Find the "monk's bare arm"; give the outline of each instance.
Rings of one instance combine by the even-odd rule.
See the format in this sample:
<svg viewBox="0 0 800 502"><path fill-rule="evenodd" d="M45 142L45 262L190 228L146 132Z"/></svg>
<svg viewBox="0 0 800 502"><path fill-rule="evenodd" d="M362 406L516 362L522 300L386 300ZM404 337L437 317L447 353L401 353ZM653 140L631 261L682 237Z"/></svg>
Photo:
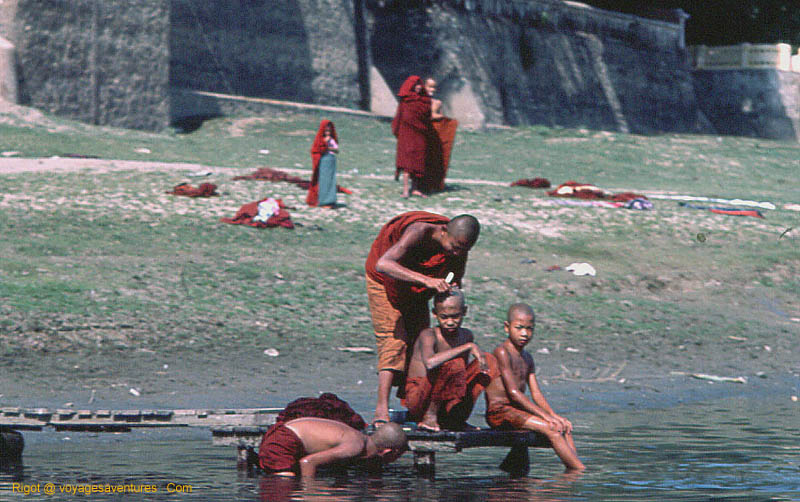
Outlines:
<svg viewBox="0 0 800 502"><path fill-rule="evenodd" d="M482 354L476 344L469 342L447 350L437 353L435 350L435 345L436 339L435 330L429 328L424 330L420 334L420 347L423 364L428 371L433 369L448 361L453 359L467 352L471 352L473 356L483 358Z"/></svg>
<svg viewBox="0 0 800 502"><path fill-rule="evenodd" d="M400 239L379 258L376 264L376 270L395 279L423 286L441 292L449 290L450 286L444 279L432 278L404 267L400 262L413 248L431 237L437 226L425 223L415 223L407 227Z"/></svg>
<svg viewBox="0 0 800 502"><path fill-rule="evenodd" d="M522 382L518 381L517 377L514 373L511 366L510 356L505 348L501 345L494 352L498 364L498 368L508 397L516 405L532 414L542 418L546 417L546 412L532 401L528 399L523 390Z"/></svg>
<svg viewBox="0 0 800 502"><path fill-rule="evenodd" d="M300 459L299 464L302 477L314 477L319 466L325 465L354 458L361 454L365 447L365 440L364 436L356 431L349 431L343 434L340 444L332 448L308 455Z"/></svg>
<svg viewBox="0 0 800 502"><path fill-rule="evenodd" d="M437 120L442 118L445 116L441 112L442 101L435 99L431 100L431 120Z"/></svg>

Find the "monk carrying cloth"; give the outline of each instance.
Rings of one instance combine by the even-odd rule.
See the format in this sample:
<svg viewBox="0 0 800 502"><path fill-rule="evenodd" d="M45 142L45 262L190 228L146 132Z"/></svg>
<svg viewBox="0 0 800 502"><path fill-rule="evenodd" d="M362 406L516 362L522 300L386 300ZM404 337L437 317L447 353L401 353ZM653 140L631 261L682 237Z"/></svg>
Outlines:
<svg viewBox="0 0 800 502"><path fill-rule="evenodd" d="M389 421L389 397L392 384L404 389L404 378L407 367L407 353L420 331L431 326L427 303L435 293L449 291L453 284L460 286L465 270L468 253L479 237L480 224L472 215L460 215L451 220L441 215L419 211L398 215L383 226L372 246L366 262L366 280L368 300L377 344L378 360L378 394L373 424L378 425ZM450 281L445 280L450 272L454 275Z"/></svg>

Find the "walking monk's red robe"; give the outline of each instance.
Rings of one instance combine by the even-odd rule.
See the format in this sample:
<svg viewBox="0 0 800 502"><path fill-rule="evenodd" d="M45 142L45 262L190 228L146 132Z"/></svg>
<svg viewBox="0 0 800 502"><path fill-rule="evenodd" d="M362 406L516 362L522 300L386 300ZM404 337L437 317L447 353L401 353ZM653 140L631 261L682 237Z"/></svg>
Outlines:
<svg viewBox="0 0 800 502"><path fill-rule="evenodd" d="M397 140L396 167L396 178L401 170L407 172L415 178L422 178L425 173L428 142L432 133L431 118L431 98L414 92L414 87L418 84L423 84L419 76L410 76L402 85L397 95L400 99L396 113L392 123L392 131Z"/></svg>

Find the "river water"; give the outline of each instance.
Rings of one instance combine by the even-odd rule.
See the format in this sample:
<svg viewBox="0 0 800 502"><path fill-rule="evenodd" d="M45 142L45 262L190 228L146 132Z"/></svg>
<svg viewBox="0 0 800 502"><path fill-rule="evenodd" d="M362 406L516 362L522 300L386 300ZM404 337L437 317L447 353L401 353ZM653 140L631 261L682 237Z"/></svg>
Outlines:
<svg viewBox="0 0 800 502"><path fill-rule="evenodd" d="M576 444L588 471L568 477L551 449L531 449L531 473L525 478L511 479L497 468L506 452L495 448L471 449L459 454L438 454L435 478L428 479L415 476L410 453L391 466L379 477L368 477L357 471L320 477L307 485L291 479L251 476L236 469L235 447L212 446L208 430L167 429L136 431L126 434L27 432L23 469L0 473L0 500L213 500L418 501L521 501L624 500L716 500L721 501L800 500L800 406L786 397L779 400L726 399L662 409L628 410L569 414L576 426ZM107 484L157 489L157 493L126 495L66 493L95 485L100 489ZM52 496L44 493L48 482L56 491Z"/></svg>

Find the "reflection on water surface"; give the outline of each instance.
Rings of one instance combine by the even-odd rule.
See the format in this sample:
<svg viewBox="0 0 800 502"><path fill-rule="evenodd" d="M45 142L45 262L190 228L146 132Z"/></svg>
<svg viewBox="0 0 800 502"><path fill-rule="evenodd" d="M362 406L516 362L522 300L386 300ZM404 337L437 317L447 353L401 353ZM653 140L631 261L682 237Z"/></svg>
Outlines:
<svg viewBox="0 0 800 502"><path fill-rule="evenodd" d="M322 476L313 483L275 477L253 477L236 470L234 447L212 447L208 430L151 430L122 434L25 432L24 469L0 473L0 500L75 500L75 496L57 492L64 485L156 485L158 493L123 496L93 493L90 500L222 500L429 501L488 502L594 500L798 500L800 492L800 414L798 403L786 402L718 401L668 409L572 414L579 453L589 470L579 475L567 476L552 450L532 450L530 476L512 480L497 468L506 452L499 449L472 449L456 455L438 454L435 480L414 477L411 454L389 467L381 477L370 477L356 471ZM13 493L13 484L29 486L55 484L55 495Z"/></svg>

